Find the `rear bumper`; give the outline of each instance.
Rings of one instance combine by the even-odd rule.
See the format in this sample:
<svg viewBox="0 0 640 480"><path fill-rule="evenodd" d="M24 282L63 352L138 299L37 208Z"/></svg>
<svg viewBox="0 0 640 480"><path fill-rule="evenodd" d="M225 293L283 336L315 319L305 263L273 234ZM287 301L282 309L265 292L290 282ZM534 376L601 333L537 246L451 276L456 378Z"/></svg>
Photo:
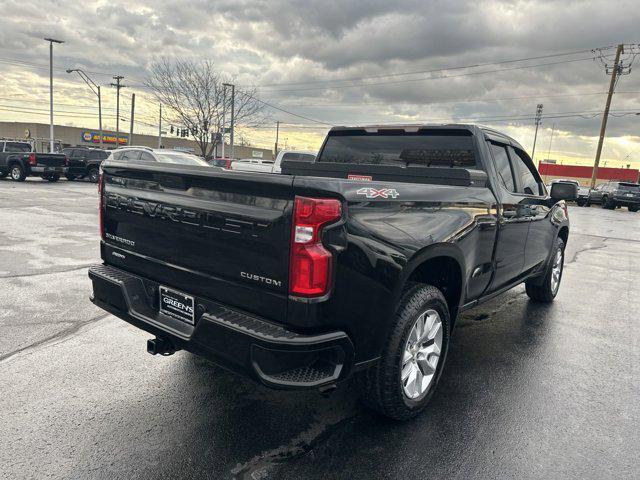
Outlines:
<svg viewBox="0 0 640 480"><path fill-rule="evenodd" d="M196 320L195 326L161 313L158 309L158 283L107 265L97 265L89 268L89 276L93 283L92 302L118 317L156 336L168 340L176 349L184 349L204 357L222 366L274 388L291 389L317 388L338 382L348 377L352 370L354 354L352 342L344 332L337 331L311 335L299 334L255 316L203 298L195 297Z"/></svg>
<svg viewBox="0 0 640 480"><path fill-rule="evenodd" d="M54 167L42 166L31 166L29 171L33 174L51 174L55 173L62 174L66 174L69 168L65 167L59 166Z"/></svg>

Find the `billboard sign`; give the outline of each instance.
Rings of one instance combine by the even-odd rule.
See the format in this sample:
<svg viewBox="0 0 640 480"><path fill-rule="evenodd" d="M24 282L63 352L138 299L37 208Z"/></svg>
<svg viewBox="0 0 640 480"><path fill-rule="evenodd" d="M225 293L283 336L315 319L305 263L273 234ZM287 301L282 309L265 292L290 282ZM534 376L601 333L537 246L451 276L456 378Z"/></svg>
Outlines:
<svg viewBox="0 0 640 480"><path fill-rule="evenodd" d="M89 131L83 131L81 135L82 142L98 144L100 143L100 136L99 132ZM103 144L116 144L116 135L112 134L103 133ZM126 135L119 136L119 145L128 145L128 139Z"/></svg>

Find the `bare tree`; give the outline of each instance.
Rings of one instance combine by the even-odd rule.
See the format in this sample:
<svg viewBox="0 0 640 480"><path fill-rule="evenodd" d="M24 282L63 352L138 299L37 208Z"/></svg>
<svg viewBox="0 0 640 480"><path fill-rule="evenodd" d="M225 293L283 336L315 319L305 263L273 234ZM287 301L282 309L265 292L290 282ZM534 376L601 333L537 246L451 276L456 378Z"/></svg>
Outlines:
<svg viewBox="0 0 640 480"><path fill-rule="evenodd" d="M212 60L199 61L161 58L152 62L145 84L167 111L167 121L187 129L198 145L204 157L210 159L219 140L215 134L223 130L222 122L224 117L229 122L231 107L230 93L225 94L224 85L225 81L215 67ZM264 104L256 99L256 90L236 87L234 107L235 124L247 124L258 125L264 122L263 110Z"/></svg>

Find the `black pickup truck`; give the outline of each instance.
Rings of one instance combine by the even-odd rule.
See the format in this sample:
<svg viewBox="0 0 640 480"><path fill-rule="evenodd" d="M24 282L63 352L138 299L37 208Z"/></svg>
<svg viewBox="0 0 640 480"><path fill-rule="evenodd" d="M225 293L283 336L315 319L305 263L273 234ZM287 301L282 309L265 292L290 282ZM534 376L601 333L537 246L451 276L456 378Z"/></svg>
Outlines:
<svg viewBox="0 0 640 480"><path fill-rule="evenodd" d="M64 148L62 152L68 157L68 171L65 177L71 181L77 178L86 178L93 183L97 183L99 175L99 169L101 164L109 155L108 151L98 148L92 148L80 146Z"/></svg>
<svg viewBox="0 0 640 480"><path fill-rule="evenodd" d="M550 303L558 292L569 228L565 199L576 199L575 185L554 184L549 195L529 156L516 141L493 130L472 125L335 128L330 131L315 163L287 162L281 174L237 172L208 167L105 161L99 185L102 264L90 268L94 304L155 336L146 343L149 353L167 355L183 348L273 388L318 388L325 391L353 375L363 392L363 400L380 413L398 419L409 418L424 408L433 393L445 363L452 329L459 313L524 282L531 300Z"/></svg>
<svg viewBox="0 0 640 480"><path fill-rule="evenodd" d="M54 153L43 153L35 152L31 143L26 141L0 140L0 178L5 178L8 174L13 181L23 181L29 176L39 176L46 180L53 182L58 181L61 175L67 173L67 158L64 154Z"/></svg>

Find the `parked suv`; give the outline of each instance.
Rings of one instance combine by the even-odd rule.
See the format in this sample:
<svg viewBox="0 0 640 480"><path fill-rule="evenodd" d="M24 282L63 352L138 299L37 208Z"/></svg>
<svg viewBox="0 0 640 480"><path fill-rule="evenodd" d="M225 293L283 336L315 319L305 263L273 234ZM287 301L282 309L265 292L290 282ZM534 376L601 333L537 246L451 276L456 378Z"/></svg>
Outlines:
<svg viewBox="0 0 640 480"><path fill-rule="evenodd" d="M109 156L109 152L102 149L78 146L80 147L75 147L65 148L62 152L67 155L69 162L69 166L66 178L71 181L77 178L87 178L93 183L97 183L99 174L99 168L101 163Z"/></svg>
<svg viewBox="0 0 640 480"><path fill-rule="evenodd" d="M615 181L609 182L597 185L589 194L589 204L601 204L602 208L608 209L612 210L619 207L626 206L630 212L637 212L640 207L640 184L634 183Z"/></svg>
<svg viewBox="0 0 640 480"><path fill-rule="evenodd" d="M188 165L210 166L206 161L194 155L183 152L165 149L153 149L149 147L139 146L120 148L112 151L108 159L123 162L121 161L149 162L168 163Z"/></svg>

